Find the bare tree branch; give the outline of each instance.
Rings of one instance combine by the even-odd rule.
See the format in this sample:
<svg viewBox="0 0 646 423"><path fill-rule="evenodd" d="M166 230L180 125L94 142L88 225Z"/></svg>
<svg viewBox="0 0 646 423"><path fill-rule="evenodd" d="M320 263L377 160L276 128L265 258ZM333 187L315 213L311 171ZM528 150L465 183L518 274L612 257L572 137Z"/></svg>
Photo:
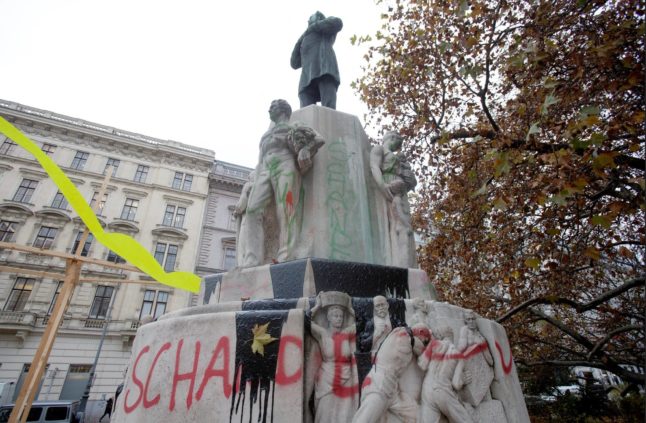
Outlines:
<svg viewBox="0 0 646 423"><path fill-rule="evenodd" d="M616 329L608 333L604 338L597 342L593 348L588 352L587 358L589 359L596 354L598 350L616 335L620 333L626 332L634 330L642 330L644 329L643 325L627 325Z"/></svg>
<svg viewBox="0 0 646 423"><path fill-rule="evenodd" d="M631 289L644 284L646 281L646 274L629 280L623 284L616 288L606 292L587 303L581 304L571 299L559 297L539 297L528 300L514 308L496 320L500 324L515 314L536 304L561 305L567 305L573 308L579 313L585 312L594 308L600 304L605 302Z"/></svg>

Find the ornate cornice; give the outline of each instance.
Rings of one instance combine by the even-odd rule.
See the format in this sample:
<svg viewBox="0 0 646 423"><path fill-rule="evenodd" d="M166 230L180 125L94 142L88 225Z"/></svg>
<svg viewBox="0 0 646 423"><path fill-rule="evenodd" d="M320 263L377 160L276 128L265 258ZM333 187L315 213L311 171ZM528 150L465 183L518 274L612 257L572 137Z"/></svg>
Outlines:
<svg viewBox="0 0 646 423"><path fill-rule="evenodd" d="M125 155L143 160L149 160L153 157L154 161L195 171L207 173L212 165L215 153L210 150L191 146L171 140L163 140L86 121L6 101L0 99L0 113L9 121L19 126L26 132L79 145L83 145L108 152L114 152L118 151Z"/></svg>

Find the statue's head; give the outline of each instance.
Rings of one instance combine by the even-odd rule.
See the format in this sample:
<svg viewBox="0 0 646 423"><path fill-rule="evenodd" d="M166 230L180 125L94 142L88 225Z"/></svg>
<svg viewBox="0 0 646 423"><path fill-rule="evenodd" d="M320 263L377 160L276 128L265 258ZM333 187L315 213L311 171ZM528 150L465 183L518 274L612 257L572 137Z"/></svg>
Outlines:
<svg viewBox="0 0 646 423"><path fill-rule="evenodd" d="M337 305L332 305L328 307L326 315L329 323L330 327L336 329L342 329L344 324L345 310L343 306Z"/></svg>
<svg viewBox="0 0 646 423"><path fill-rule="evenodd" d="M392 131L388 131L390 132L385 133L383 137L383 145L391 151L397 151L402 148L403 141L403 137L399 133Z"/></svg>
<svg viewBox="0 0 646 423"><path fill-rule="evenodd" d="M374 307L373 313L377 316L381 318L386 318L388 315L389 305L385 297L380 295L373 298L373 309Z"/></svg>
<svg viewBox="0 0 646 423"><path fill-rule="evenodd" d="M414 310L416 311L420 311L422 313L428 313L428 308L424 299L420 297L417 297L412 300Z"/></svg>
<svg viewBox="0 0 646 423"><path fill-rule="evenodd" d="M319 11L317 11L317 12L310 16L308 21L308 25L311 25L318 21L325 19L325 15Z"/></svg>
<svg viewBox="0 0 646 423"><path fill-rule="evenodd" d="M419 340L423 345L427 345L431 339L431 332L427 325L423 323L416 323L411 329L413 336Z"/></svg>
<svg viewBox="0 0 646 423"><path fill-rule="evenodd" d="M464 312L464 319L465 323L469 329L473 329L471 330L477 329L476 316L476 314L471 310L469 310Z"/></svg>
<svg viewBox="0 0 646 423"><path fill-rule="evenodd" d="M292 111L291 107L287 101L282 99L279 99L272 101L269 110L270 119L274 122L277 122L280 116L285 116L287 121L291 117Z"/></svg>

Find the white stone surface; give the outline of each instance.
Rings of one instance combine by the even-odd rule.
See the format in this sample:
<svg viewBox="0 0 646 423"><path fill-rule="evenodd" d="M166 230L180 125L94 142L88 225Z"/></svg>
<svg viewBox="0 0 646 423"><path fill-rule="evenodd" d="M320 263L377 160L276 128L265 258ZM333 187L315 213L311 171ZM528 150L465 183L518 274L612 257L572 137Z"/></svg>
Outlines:
<svg viewBox="0 0 646 423"><path fill-rule="evenodd" d="M223 312L188 316L167 318L141 328L136 339L123 393L118 400L113 422L162 422L166 423L216 421L258 421L259 414L263 412L264 403L250 404L250 384L245 384L245 403L232 413L236 350L236 312ZM268 422L273 412L275 421L297 422L302 420L303 412L303 311L291 310L279 338L274 341L280 344L275 382L269 395L270 401L267 405Z"/></svg>

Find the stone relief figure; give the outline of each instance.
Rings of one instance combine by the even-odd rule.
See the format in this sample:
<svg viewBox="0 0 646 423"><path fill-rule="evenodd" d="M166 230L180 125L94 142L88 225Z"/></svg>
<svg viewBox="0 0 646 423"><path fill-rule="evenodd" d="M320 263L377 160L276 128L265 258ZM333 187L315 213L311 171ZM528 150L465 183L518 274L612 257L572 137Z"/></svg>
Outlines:
<svg viewBox="0 0 646 423"><path fill-rule="evenodd" d="M331 291L319 293L312 311L311 334L318 344L321 352L322 363L316 376L314 389L315 423L337 423L350 422L358 406L358 376L352 359L354 351L356 332L356 326L354 322L354 313L351 307L351 297L344 293ZM319 314L324 314L327 322L326 327L316 323Z"/></svg>
<svg viewBox="0 0 646 423"><path fill-rule="evenodd" d="M248 194L244 218L239 237L239 246L245 251L241 262L237 263L242 267L251 267L263 264L265 257L265 228L263 224L263 217L268 206L274 201L278 236L278 251L274 260L282 262L292 258L302 222L302 198L301 175L311 168L313 156L324 141L312 129L289 124L292 110L287 102L281 99L272 101L269 110L269 115L273 125L261 138L258 164L255 170L255 177Z"/></svg>
<svg viewBox="0 0 646 423"><path fill-rule="evenodd" d="M413 359L421 354L431 338L430 332L427 326L423 324L419 324L412 327L398 327L391 331L381 345L376 355L373 365L364 382L361 397L361 405L353 419L353 423L369 423L386 422L388 411L405 423L412 423L416 422L418 411L418 405L415 399L400 389L400 378Z"/></svg>
<svg viewBox="0 0 646 423"><path fill-rule="evenodd" d="M411 325L420 324L428 324L429 314L428 307L424 299L420 297L417 297L412 300L413 308L414 312L410 323Z"/></svg>
<svg viewBox="0 0 646 423"><path fill-rule="evenodd" d="M318 11L308 19L308 27L295 44L291 57L290 64L293 69L302 69L299 85L299 98L301 108L316 103L320 101L322 106L336 109L336 94L340 81L339 71L335 54L333 48L337 33L342 29L343 24L341 19L334 17L326 17Z"/></svg>
<svg viewBox="0 0 646 423"><path fill-rule="evenodd" d="M464 370L464 360L462 355L453 344L453 333L451 327L440 327L432 332L432 340L418 360L418 364L422 370L426 371L422 387L420 409L417 421L427 423L439 423L444 416L450 423L473 423L472 417L458 397L458 391L466 384L470 383L470 374Z"/></svg>
<svg viewBox="0 0 646 423"><path fill-rule="evenodd" d="M407 162L395 152L400 150L404 139L397 132L388 132L384 135L382 145L373 146L370 155L370 167L373 178L380 194L387 203L386 218L387 223L383 229L387 232L385 250L389 263L395 266L411 268L416 266L415 247L410 215L410 207L408 202L407 193L415 187L417 183L415 176Z"/></svg>
<svg viewBox="0 0 646 423"><path fill-rule="evenodd" d="M493 367L494 363L493 357L489 349L486 341L478 329L477 324L476 315L473 311L469 310L464 313L465 326L460 329L459 338L457 348L464 355L465 370L470 374L471 378L470 382L464 385L460 393L460 397L463 402L473 407L477 407L484 401L491 400L490 387L494 377Z"/></svg>
<svg viewBox="0 0 646 423"><path fill-rule="evenodd" d="M360 341L363 346L370 346L371 355L374 359L375 354L381 344L386 337L393 329L393 327L403 326L406 324L397 320L392 317L389 312L389 305L387 299L383 296L377 296L373 298L373 319L368 322ZM365 348L366 352L369 349Z"/></svg>

